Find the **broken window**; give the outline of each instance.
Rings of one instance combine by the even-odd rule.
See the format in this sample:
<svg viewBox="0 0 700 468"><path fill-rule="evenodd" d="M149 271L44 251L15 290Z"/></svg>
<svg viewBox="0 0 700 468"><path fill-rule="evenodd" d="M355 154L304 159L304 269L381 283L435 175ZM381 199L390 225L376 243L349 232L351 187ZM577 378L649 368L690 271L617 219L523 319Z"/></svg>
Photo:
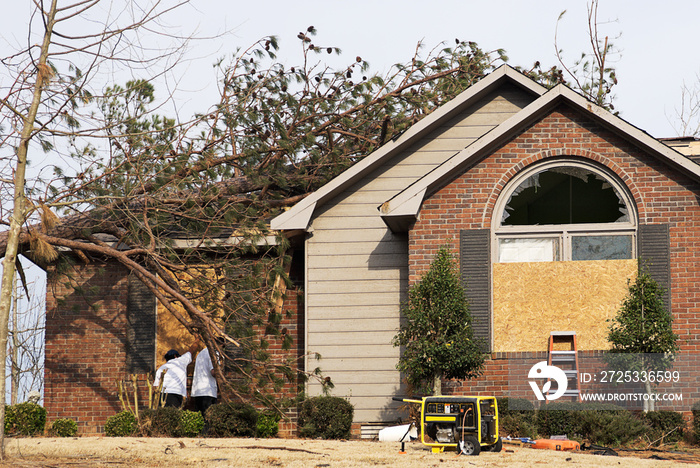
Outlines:
<svg viewBox="0 0 700 468"><path fill-rule="evenodd" d="M495 231L497 241L494 246L498 251L496 257L499 262L527 262L573 260L605 260L634 258L635 226L631 200L621 184L602 169L583 161L559 161L546 163L515 178L510 188L504 191L502 199L508 201L497 206L499 223Z"/></svg>

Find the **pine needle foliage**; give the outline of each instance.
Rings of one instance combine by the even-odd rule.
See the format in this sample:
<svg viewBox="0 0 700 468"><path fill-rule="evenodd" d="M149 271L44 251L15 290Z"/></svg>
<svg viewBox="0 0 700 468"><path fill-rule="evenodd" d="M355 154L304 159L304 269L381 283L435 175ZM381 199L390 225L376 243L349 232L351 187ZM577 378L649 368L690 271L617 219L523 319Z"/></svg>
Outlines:
<svg viewBox="0 0 700 468"><path fill-rule="evenodd" d="M655 371L668 369L679 348L677 343L678 337L673 331L672 326L673 319L670 313L666 310L663 299L664 290L659 285L647 272L642 272L637 277L635 281L629 285L629 292L622 305L616 317L610 322L608 338L612 346L611 353L631 353L652 355L657 357L648 360L645 370Z"/></svg>

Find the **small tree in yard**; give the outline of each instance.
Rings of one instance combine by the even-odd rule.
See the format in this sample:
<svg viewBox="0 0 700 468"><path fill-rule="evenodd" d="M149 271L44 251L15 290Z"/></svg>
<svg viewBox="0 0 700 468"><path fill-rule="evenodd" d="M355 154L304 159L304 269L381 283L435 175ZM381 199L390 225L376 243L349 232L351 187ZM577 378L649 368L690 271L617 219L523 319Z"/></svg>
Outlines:
<svg viewBox="0 0 700 468"><path fill-rule="evenodd" d="M479 342L474 339L468 302L455 267L455 260L447 247L441 247L429 269L420 282L410 289L408 302L402 306L402 312L407 320L393 340L394 346L401 346L405 348L396 368L406 374L408 383L417 389L432 386L434 395L440 395L442 378L470 379L482 375L485 355L480 351Z"/></svg>
<svg viewBox="0 0 700 468"><path fill-rule="evenodd" d="M672 367L674 358L679 349L677 343L678 336L672 330L672 315L665 309L662 296L664 291L648 273L644 272L639 274L634 283L629 286L629 293L609 328L608 339L612 346L608 361L613 367L622 370L638 371L647 376L660 371L664 371ZM654 411L654 401L650 399L644 401L644 412ZM646 394L652 395L651 383L654 379L644 378Z"/></svg>

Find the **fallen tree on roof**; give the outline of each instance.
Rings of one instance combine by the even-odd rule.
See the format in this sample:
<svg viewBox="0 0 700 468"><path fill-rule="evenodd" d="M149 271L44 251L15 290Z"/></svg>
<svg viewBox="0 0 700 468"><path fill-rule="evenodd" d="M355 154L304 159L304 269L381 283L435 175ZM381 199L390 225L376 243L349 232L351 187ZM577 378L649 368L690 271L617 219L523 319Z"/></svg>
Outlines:
<svg viewBox="0 0 700 468"><path fill-rule="evenodd" d="M39 181L27 195L34 217L28 217L19 235L19 252L42 266L76 259L109 258L119 262L136 275L185 328L222 356L226 356L225 341L242 349L227 364L235 376L218 372L224 396L279 407L278 401L263 389L278 388L286 380L321 376L318 369L305 370L292 361L282 366L269 360L264 341L253 329L281 337L279 303L290 280L287 275L290 260L288 240L269 231L267 220L298 201L480 79L504 58L503 51L485 52L474 43L456 40L453 47L441 46L423 56L420 45L408 63L396 65L386 77L370 73L368 64L358 56L341 68L326 67L322 57L341 53L338 49L314 43L314 28L299 33L300 66L287 66L276 61L277 41L271 36L235 53L230 63L218 63L221 81L219 102L184 123L155 114L151 109L156 91L148 80L129 81L125 86L111 85L100 95L84 92L78 101L67 86L62 95L70 105L47 109L43 120L55 123L35 130L37 142L64 138L72 169L56 166L52 180ZM8 237L0 233L0 255L5 255ZM81 129L81 121L95 122L89 131Z"/></svg>

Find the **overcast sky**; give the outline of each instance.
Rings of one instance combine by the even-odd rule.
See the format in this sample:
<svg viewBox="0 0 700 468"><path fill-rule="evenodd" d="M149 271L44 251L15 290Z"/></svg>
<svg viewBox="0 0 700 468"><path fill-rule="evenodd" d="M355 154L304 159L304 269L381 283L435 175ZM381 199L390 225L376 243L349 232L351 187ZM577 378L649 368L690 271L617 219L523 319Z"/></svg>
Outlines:
<svg viewBox="0 0 700 468"><path fill-rule="evenodd" d="M181 92L179 100L188 109L202 110L203 103L212 104L216 96L216 77L211 65L216 58L222 57L267 35L277 35L281 42L280 60L292 64L300 59L297 34L313 24L318 31L315 41L319 45L340 47L348 60L358 55L367 60L374 71L387 71L391 64L409 60L420 40L430 49L445 40L452 45L455 38L477 42L485 50L506 49L511 65L531 66L538 59L545 67L556 64L554 41L557 19L562 11L568 10L559 25L559 44L568 63L572 63L582 52L591 50L588 42L586 0L503 0L461 1L439 0L424 1L372 0L339 1L269 0L244 2L228 0L195 0L167 20L174 29L181 28L183 32L195 30L201 35L233 31L223 39L198 43L188 54L188 67L175 70ZM675 136L678 124L674 122L676 109L680 108L682 84L694 86L700 74L700 43L697 22L700 17L700 1L600 0L598 16L601 37L608 35L620 52L615 63L619 84L614 90L616 108L627 121L656 137ZM30 0L13 0L0 17L0 55L9 56L15 43L25 43ZM129 2L114 0L116 6Z"/></svg>

